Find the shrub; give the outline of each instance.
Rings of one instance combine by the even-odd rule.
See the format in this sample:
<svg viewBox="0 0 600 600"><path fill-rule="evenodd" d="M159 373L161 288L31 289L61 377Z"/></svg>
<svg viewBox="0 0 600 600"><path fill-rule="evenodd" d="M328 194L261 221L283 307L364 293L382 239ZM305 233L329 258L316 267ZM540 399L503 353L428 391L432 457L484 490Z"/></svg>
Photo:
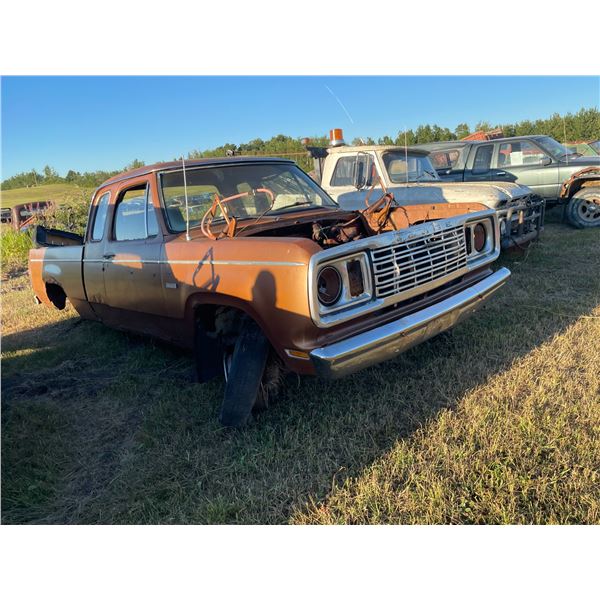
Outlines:
<svg viewBox="0 0 600 600"><path fill-rule="evenodd" d="M89 200L83 192L80 194L74 194L66 196L64 200L50 209L44 212L38 219L38 223L46 227L83 235L87 224L89 204Z"/></svg>
<svg viewBox="0 0 600 600"><path fill-rule="evenodd" d="M32 236L32 231L18 232L8 227L3 227L0 238L1 261L3 274L9 274L26 269L29 250L33 247Z"/></svg>
<svg viewBox="0 0 600 600"><path fill-rule="evenodd" d="M36 223L49 228L57 229L83 235L87 224L89 201L84 192L66 196L64 200L50 209L46 210L37 217ZM26 269L29 250L33 247L33 238L35 227L29 227L25 232L18 232L8 226L2 228L1 241L1 251L2 273L8 275Z"/></svg>

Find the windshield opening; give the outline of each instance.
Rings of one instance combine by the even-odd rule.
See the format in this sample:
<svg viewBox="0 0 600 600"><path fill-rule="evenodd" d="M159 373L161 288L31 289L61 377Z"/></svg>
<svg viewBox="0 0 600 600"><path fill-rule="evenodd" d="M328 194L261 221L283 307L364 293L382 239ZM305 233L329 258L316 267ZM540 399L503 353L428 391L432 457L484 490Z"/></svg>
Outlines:
<svg viewBox="0 0 600 600"><path fill-rule="evenodd" d="M216 194L221 199L237 195L241 196L226 203L228 214L238 219L257 218L265 214L276 214L318 207L335 208L336 204L325 192L296 165L281 163L267 163L218 166L186 169L186 174L189 220L189 228L199 227L204 214L210 209ZM183 170L160 174L160 179L163 202L169 226L172 231L181 232L186 231L186 213ZM223 219L220 209L216 210L215 220Z"/></svg>
<svg viewBox="0 0 600 600"><path fill-rule="evenodd" d="M567 148L562 144L554 139L550 137L545 136L540 138L536 139L537 143L542 147L542 149L549 153L553 158L558 159L578 153L575 150Z"/></svg>
<svg viewBox="0 0 600 600"><path fill-rule="evenodd" d="M390 179L393 183L402 183L422 181L438 181L439 177L427 155L407 155L401 151L389 151L384 153L383 158L384 164Z"/></svg>

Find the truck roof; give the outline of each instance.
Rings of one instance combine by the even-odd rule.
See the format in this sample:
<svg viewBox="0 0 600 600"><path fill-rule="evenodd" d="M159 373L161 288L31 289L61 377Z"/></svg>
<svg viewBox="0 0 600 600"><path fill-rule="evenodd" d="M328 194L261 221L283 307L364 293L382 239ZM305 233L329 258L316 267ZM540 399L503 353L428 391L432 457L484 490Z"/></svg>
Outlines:
<svg viewBox="0 0 600 600"><path fill-rule="evenodd" d="M252 156L235 156L231 157L215 157L196 159L185 159L185 169L200 166L220 166L232 164L257 163L294 163L294 161L287 159L274 157ZM145 166L124 172L116 175L102 183L100 187L104 187L119 181L130 179L148 174L153 172L166 171L182 168L182 160L163 162Z"/></svg>
<svg viewBox="0 0 600 600"><path fill-rule="evenodd" d="M507 137L495 138L491 140L477 140L473 141L467 140L455 140L424 143L411 146L411 149L425 149L427 150L462 147L468 145L480 145L492 143L494 142L505 141L509 142L530 139L537 139L547 137L547 135L536 134L534 135L530 135Z"/></svg>
<svg viewBox="0 0 600 600"><path fill-rule="evenodd" d="M325 148L329 154L333 154L349 152L362 151L366 152L369 151L398 151L405 152L405 146L391 145L340 145L342 146L330 147ZM428 152L412 146L407 148L408 152L426 155Z"/></svg>

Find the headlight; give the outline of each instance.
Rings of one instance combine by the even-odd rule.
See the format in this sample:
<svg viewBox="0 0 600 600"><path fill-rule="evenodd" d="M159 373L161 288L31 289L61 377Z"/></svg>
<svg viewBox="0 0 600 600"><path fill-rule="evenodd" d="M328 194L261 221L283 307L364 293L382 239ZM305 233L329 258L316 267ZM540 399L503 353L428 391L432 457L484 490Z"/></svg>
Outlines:
<svg viewBox="0 0 600 600"><path fill-rule="evenodd" d="M482 252L484 249L486 244L487 234L486 229L482 223L477 223L473 229L473 235L474 247L477 252Z"/></svg>
<svg viewBox="0 0 600 600"><path fill-rule="evenodd" d="M318 298L321 304L327 307L334 305L340 298L342 291L342 279L339 271L334 266L326 266L319 271L317 282L317 290Z"/></svg>

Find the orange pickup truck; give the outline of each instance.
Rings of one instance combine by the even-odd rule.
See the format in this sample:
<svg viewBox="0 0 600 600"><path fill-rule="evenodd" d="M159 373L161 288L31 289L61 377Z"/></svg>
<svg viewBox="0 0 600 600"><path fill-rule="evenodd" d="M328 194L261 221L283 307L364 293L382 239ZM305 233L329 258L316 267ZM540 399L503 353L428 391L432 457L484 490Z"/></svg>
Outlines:
<svg viewBox="0 0 600 600"><path fill-rule="evenodd" d="M226 383L220 419L225 426L242 426L264 396L271 364L281 370L332 378L343 376L387 359L447 329L474 310L506 281L510 274L504 267L493 272L491 266L500 253L499 227L495 211L476 203L397 206L389 193L359 211L344 211L292 161L270 158L232 157L157 164L112 177L94 192L85 237L40 227L36 231L37 248L30 252L29 271L37 300L62 310L68 300L81 316L117 328L155 336L194 350L200 382L224 372Z"/></svg>

